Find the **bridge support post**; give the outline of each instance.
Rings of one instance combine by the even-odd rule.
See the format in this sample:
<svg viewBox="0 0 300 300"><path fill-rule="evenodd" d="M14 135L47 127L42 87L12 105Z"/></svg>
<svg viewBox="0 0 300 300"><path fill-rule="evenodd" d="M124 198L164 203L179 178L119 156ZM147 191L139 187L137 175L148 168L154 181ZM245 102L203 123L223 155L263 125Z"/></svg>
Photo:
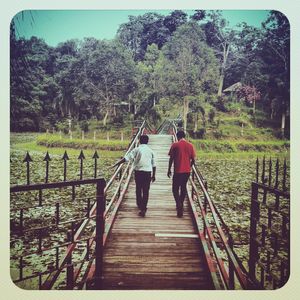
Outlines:
<svg viewBox="0 0 300 300"><path fill-rule="evenodd" d="M104 188L103 184L99 181L97 184L96 199L97 203L96 214L96 233L95 242L96 246L95 253L96 258L95 259L95 274L94 289L102 289L103 266L103 245L104 223L104 219L103 217L105 209L105 205Z"/></svg>

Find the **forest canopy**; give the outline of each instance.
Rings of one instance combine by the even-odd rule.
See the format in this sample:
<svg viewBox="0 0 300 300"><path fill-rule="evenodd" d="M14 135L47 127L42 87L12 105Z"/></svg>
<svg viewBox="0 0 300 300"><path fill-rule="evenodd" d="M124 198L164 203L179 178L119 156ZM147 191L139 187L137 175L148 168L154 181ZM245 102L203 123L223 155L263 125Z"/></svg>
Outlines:
<svg viewBox="0 0 300 300"><path fill-rule="evenodd" d="M54 128L70 119L79 122L92 119L101 121L104 126L109 122L120 122L124 119L147 118L154 121L159 119L174 103L182 107L181 113L186 125L189 121L189 114L204 116L212 115L216 111L229 111L234 105L242 102L251 109L252 116L261 111L265 119L270 119L284 130L289 113L290 93L290 29L288 19L278 11L270 11L268 17L259 28L251 26L244 22L236 29L230 27L219 11L210 11L196 10L191 16L180 10L176 10L167 15L151 12L136 16L128 16L128 21L120 26L114 39L104 40L87 37L82 40L69 40L61 42L55 47L50 46L42 39L33 36L29 40L16 35L17 22L12 21L10 34L11 102L10 118L12 131L44 131L48 128ZM194 130L198 130L196 121Z"/></svg>

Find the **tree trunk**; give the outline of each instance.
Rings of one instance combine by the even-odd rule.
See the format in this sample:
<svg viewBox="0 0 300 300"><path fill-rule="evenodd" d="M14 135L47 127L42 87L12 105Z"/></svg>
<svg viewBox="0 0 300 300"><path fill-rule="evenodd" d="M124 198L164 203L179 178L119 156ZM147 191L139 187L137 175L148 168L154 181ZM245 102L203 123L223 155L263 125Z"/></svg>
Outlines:
<svg viewBox="0 0 300 300"><path fill-rule="evenodd" d="M184 129L185 133L186 132L187 124L187 117L189 106L189 101L188 97L184 97L183 102L183 119L184 125L183 123Z"/></svg>
<svg viewBox="0 0 300 300"><path fill-rule="evenodd" d="M229 54L230 45L226 43L223 46L223 60L222 64L220 77L219 81L218 94L216 95L220 96L222 95L224 79L225 77L225 71L227 63L227 59Z"/></svg>
<svg viewBox="0 0 300 300"><path fill-rule="evenodd" d="M286 111L284 111L282 112L281 125L281 134L282 138L284 137L285 127L286 113Z"/></svg>
<svg viewBox="0 0 300 300"><path fill-rule="evenodd" d="M270 119L273 120L274 116L274 109L272 107L271 112Z"/></svg>
<svg viewBox="0 0 300 300"><path fill-rule="evenodd" d="M221 96L222 94L224 79L224 72L222 69L219 81L218 94L216 95Z"/></svg>
<svg viewBox="0 0 300 300"><path fill-rule="evenodd" d="M103 119L103 126L106 126L108 117L109 115L109 111L107 110L105 115Z"/></svg>
<svg viewBox="0 0 300 300"><path fill-rule="evenodd" d="M256 106L256 101L253 101L253 113L255 116Z"/></svg>
<svg viewBox="0 0 300 300"><path fill-rule="evenodd" d="M193 132L196 133L198 129L198 113L196 113L195 116L194 124L194 128Z"/></svg>

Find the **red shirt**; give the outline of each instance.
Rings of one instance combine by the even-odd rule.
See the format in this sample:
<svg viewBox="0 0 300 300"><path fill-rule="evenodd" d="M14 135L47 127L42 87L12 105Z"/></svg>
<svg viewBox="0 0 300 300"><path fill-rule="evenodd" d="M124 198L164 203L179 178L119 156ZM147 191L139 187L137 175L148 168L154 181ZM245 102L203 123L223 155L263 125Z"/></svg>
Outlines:
<svg viewBox="0 0 300 300"><path fill-rule="evenodd" d="M195 150L192 144L188 142L184 139L180 139L179 141L172 144L171 149L170 147L169 155L173 157L174 161L174 173L190 173L191 169L191 159L195 159Z"/></svg>

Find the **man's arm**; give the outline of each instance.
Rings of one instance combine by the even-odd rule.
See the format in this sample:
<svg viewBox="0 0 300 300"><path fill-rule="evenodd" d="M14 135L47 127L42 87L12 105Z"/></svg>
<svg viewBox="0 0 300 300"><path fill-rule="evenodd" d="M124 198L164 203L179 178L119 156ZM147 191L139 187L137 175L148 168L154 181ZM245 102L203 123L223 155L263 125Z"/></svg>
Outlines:
<svg viewBox="0 0 300 300"><path fill-rule="evenodd" d="M156 179L155 174L156 176L156 169L155 165L152 169L152 178L151 179L153 183Z"/></svg>
<svg viewBox="0 0 300 300"><path fill-rule="evenodd" d="M121 164L127 161L125 160L127 159L123 158L120 160L111 167L112 168L113 168L120 165Z"/></svg>
<svg viewBox="0 0 300 300"><path fill-rule="evenodd" d="M190 163L191 161L191 167L195 164L195 160L196 154L194 146L192 144L192 149L191 158Z"/></svg>
<svg viewBox="0 0 300 300"><path fill-rule="evenodd" d="M174 159L172 155L170 155L168 169L167 175L170 179L171 175L171 169Z"/></svg>
<svg viewBox="0 0 300 300"><path fill-rule="evenodd" d="M135 159L136 151L137 148L134 149L126 155L120 160L111 167L112 168L113 168L120 165L125 162L129 161L129 160L131 161Z"/></svg>
<svg viewBox="0 0 300 300"><path fill-rule="evenodd" d="M195 164L195 159L193 158L191 158L191 165L190 163L191 167Z"/></svg>

